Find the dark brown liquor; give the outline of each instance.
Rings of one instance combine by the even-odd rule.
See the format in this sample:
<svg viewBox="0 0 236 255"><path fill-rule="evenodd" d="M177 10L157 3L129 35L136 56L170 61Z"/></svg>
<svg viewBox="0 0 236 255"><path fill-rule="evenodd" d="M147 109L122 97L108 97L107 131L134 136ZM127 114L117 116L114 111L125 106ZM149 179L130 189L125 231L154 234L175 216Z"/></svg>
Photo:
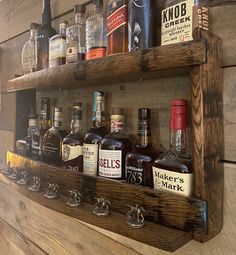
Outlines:
<svg viewBox="0 0 236 255"><path fill-rule="evenodd" d="M128 5L127 0L111 0L108 2L107 9L107 34L108 42L107 49L108 55L118 53L123 53L128 51Z"/></svg>
<svg viewBox="0 0 236 255"><path fill-rule="evenodd" d="M62 146L62 166L70 170L75 170L81 172L83 171L83 137L81 133L82 129L82 104L80 103L75 103L74 102L72 111L71 132L63 139Z"/></svg>
<svg viewBox="0 0 236 255"><path fill-rule="evenodd" d="M39 70L48 68L49 58L49 40L52 36L56 34L56 32L51 26L51 9L50 4L51 0L44 0L43 3L42 20L42 24L38 29L36 35L36 52L37 56L36 65L36 69Z"/></svg>
<svg viewBox="0 0 236 255"><path fill-rule="evenodd" d="M45 162L59 166L61 166L61 147L62 139L59 130L62 124L62 109L57 107L55 107L53 113L53 125L45 134L43 138L42 147L42 160Z"/></svg>
<svg viewBox="0 0 236 255"><path fill-rule="evenodd" d="M152 147L151 134L151 128L150 124L151 116L151 110L147 108L140 108L138 111L138 141L136 147L133 151L128 153L126 157L126 174L127 182L131 184L141 185L144 186L153 187L152 168L153 161L161 154Z"/></svg>
<svg viewBox="0 0 236 255"><path fill-rule="evenodd" d="M115 179L125 179L125 158L127 153L131 151L132 147L128 136L123 132L123 128L124 114L122 108L112 108L111 121L111 132L103 138L100 144L99 149L99 164L98 175L104 177Z"/></svg>
<svg viewBox="0 0 236 255"><path fill-rule="evenodd" d="M170 150L160 156L153 164L153 170L154 188L159 190L163 190L175 193L183 196L190 197L193 191L193 181L192 164L191 159L187 157L186 152L186 134L187 112L187 101L183 99L176 99L172 101L172 106L170 126Z"/></svg>
<svg viewBox="0 0 236 255"><path fill-rule="evenodd" d="M94 104L92 120L92 127L86 134L84 138L83 151L83 169L84 173L95 176L97 175L98 163L98 148L99 144L105 135L108 133L106 125L105 111L104 100L104 92L98 91L100 92L94 92Z"/></svg>

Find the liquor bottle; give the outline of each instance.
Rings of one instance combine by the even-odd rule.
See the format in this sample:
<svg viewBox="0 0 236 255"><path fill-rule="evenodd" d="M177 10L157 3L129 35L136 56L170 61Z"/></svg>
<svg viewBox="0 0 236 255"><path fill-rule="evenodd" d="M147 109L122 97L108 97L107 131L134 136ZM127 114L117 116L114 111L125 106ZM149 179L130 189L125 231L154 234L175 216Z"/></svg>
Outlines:
<svg viewBox="0 0 236 255"><path fill-rule="evenodd" d="M153 30L152 12L153 8L152 4L152 0L133 0L129 1L129 26L128 37L129 51L140 50L146 49L152 47L153 45Z"/></svg>
<svg viewBox="0 0 236 255"><path fill-rule="evenodd" d="M68 23L69 22L65 21L59 24L59 34L52 36L49 41L49 67L52 67L62 65L66 63L66 28Z"/></svg>
<svg viewBox="0 0 236 255"><path fill-rule="evenodd" d="M77 5L74 7L75 17L75 24L71 26L66 29L66 63L71 63L83 60L85 60L85 51L86 53L85 44L85 18L86 6L84 5Z"/></svg>
<svg viewBox="0 0 236 255"><path fill-rule="evenodd" d="M127 0L111 0L108 2L107 9L107 32L108 42L107 49L108 55L118 53L123 53L128 51L128 5Z"/></svg>
<svg viewBox="0 0 236 255"><path fill-rule="evenodd" d="M112 108L111 119L111 132L103 138L100 144L99 149L99 162L98 175L104 177L115 179L125 179L125 158L127 153L131 151L132 147L129 139L127 135L123 132L124 112L122 108Z"/></svg>
<svg viewBox="0 0 236 255"><path fill-rule="evenodd" d="M31 157L34 159L39 160L41 159L42 151L42 143L44 135L46 132L50 127L50 98L46 97L42 97L41 103L40 122L39 126L32 135L32 148Z"/></svg>
<svg viewBox="0 0 236 255"><path fill-rule="evenodd" d="M155 159L161 154L153 148L151 138L151 127L150 123L151 119L151 110L147 108L140 108L138 111L138 139L136 147L133 151L128 153L126 157L126 166L125 164L127 182L133 184L151 187L153 187L152 168L152 164Z"/></svg>
<svg viewBox="0 0 236 255"><path fill-rule="evenodd" d="M105 135L108 133L106 125L105 111L104 102L104 92L98 91L94 93L94 103L92 121L92 127L86 134L84 138L83 151L83 169L84 173L95 176L97 175L98 161L98 148L99 144Z"/></svg>
<svg viewBox="0 0 236 255"><path fill-rule="evenodd" d="M206 5L200 2L204 2L200 0L167 0L164 8L161 15L161 45L166 45L183 42L189 41L193 40L193 32L196 27L201 28L204 30L209 30L209 11Z"/></svg>
<svg viewBox="0 0 236 255"><path fill-rule="evenodd" d="M94 12L86 21L86 60L93 59L101 57L104 57L106 54L107 43L106 30L106 20L105 16L103 12L103 0L93 0L93 4Z"/></svg>
<svg viewBox="0 0 236 255"><path fill-rule="evenodd" d="M35 52L36 46L36 31L39 26L39 24L35 23L31 23L30 26L30 37L28 41L24 44L22 51L22 73L24 74L28 74L34 72L36 69L36 50Z"/></svg>
<svg viewBox="0 0 236 255"><path fill-rule="evenodd" d="M75 102L73 105L72 113L71 130L70 134L66 136L63 140L62 145L62 166L70 170L75 170L81 172L83 171L83 137L81 132L82 130L82 104L80 103Z"/></svg>
<svg viewBox="0 0 236 255"><path fill-rule="evenodd" d="M189 197L192 195L193 187L193 182L192 163L190 159L186 153L186 133L187 111L187 101L182 99L174 99L172 102L171 118L170 125L170 150L163 154L157 159L153 162L153 172L154 188L171 192L184 196Z"/></svg>
<svg viewBox="0 0 236 255"><path fill-rule="evenodd" d="M36 69L39 70L48 68L49 56L49 40L52 36L56 34L56 32L51 26L51 12L50 1L52 0L43 0L42 22L42 24L38 29L36 35L36 54L37 56Z"/></svg>
<svg viewBox="0 0 236 255"><path fill-rule="evenodd" d="M58 107L55 107L53 113L53 126L49 130L48 129L44 135L42 145L42 160L45 162L59 166L61 166L61 147L62 139L59 130L62 124L62 109Z"/></svg>

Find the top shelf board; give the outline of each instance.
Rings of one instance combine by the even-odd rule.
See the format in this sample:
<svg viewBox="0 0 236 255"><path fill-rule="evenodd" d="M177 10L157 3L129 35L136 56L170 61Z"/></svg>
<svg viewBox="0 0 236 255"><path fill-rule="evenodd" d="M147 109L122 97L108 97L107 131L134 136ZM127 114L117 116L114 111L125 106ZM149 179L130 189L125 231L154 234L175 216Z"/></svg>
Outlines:
<svg viewBox="0 0 236 255"><path fill-rule="evenodd" d="M134 80L139 79L149 79L167 75L170 76L182 74L187 72L190 66L206 63L207 59L206 55L207 51L207 47L206 40L198 40L184 43L165 46L156 47L141 51L113 55L102 58L74 63L51 68L39 71L16 78L8 81L7 92L13 92L28 89L47 90L60 89L77 88L81 86L107 84Z"/></svg>

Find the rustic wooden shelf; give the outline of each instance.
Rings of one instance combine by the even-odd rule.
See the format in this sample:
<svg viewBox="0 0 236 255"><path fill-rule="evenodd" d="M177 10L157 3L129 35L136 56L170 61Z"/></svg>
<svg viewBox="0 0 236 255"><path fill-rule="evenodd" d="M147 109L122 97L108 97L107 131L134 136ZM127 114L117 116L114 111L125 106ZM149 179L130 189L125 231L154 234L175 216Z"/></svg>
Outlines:
<svg viewBox="0 0 236 255"><path fill-rule="evenodd" d="M102 58L65 65L39 71L16 78L8 81L7 91L10 92L34 88L38 90L60 89L77 88L84 85L93 85L108 84L116 82L131 81L131 80L151 78L181 74L188 72L188 67L205 63L207 60L206 56L207 48L206 40L196 40L198 41L188 42L180 44L156 47L145 50L122 54L118 54Z"/></svg>

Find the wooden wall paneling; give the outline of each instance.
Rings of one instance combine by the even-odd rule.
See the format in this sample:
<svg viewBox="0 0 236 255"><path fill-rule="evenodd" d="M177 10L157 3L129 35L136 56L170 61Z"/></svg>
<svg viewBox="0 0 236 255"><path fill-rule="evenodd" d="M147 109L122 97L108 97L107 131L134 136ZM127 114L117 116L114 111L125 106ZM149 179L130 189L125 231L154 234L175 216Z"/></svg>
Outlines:
<svg viewBox="0 0 236 255"><path fill-rule="evenodd" d="M13 150L14 148L15 140L13 131L10 131L0 130L0 167L2 168L6 166L6 155L8 149Z"/></svg>
<svg viewBox="0 0 236 255"><path fill-rule="evenodd" d="M208 201L208 215L206 216L208 221L208 233L195 231L194 236L196 240L204 242L212 238L221 231L223 224L223 182L224 178L223 169L223 165L220 161L223 157L224 146L223 131L223 96L222 71L220 67L220 40L214 36L209 36L206 32L202 35L207 38L208 43L207 58L208 60L206 64L203 64L193 68L191 73L192 85L192 118L193 140L193 156L194 182L195 196Z"/></svg>
<svg viewBox="0 0 236 255"><path fill-rule="evenodd" d="M11 93L7 94L8 93L4 93L2 94L1 95L1 101L0 120L0 130L11 131L15 130L14 129L15 123L14 115L15 116L14 108L15 102L15 93Z"/></svg>
<svg viewBox="0 0 236 255"><path fill-rule="evenodd" d="M42 250L21 234L1 219L0 220L0 228L1 232L0 237L0 253L4 255L32 255L47 255L47 253Z"/></svg>

